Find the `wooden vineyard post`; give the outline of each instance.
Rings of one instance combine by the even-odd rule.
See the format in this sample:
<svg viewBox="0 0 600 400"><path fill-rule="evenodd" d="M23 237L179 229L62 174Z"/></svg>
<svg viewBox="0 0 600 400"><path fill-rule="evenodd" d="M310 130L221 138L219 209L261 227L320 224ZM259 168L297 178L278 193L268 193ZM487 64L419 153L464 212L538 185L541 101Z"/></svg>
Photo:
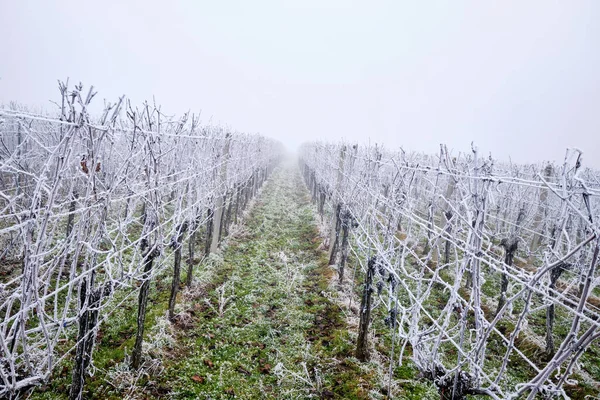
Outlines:
<svg viewBox="0 0 600 400"><path fill-rule="evenodd" d="M534 233L530 249L531 253L536 252L540 246L542 238L542 225L545 219L547 210L548 202L548 195L549 189L546 187L542 187L540 190L538 208L535 215L532 230L536 233ZM553 168L551 164L548 164L544 170L544 180L549 181L553 174Z"/></svg>
<svg viewBox="0 0 600 400"><path fill-rule="evenodd" d="M238 215L240 208L240 197L241 187L238 185L236 185L236 191L235 189L236 196L235 205L235 209L233 214L234 216L234 224L237 224L238 222Z"/></svg>
<svg viewBox="0 0 600 400"><path fill-rule="evenodd" d="M329 265L335 264L336 260L336 256L338 245L340 229L341 229L341 208L342 208L340 203L336 204L335 217L335 227L332 232L331 245L329 257Z"/></svg>
<svg viewBox="0 0 600 400"><path fill-rule="evenodd" d="M258 190L258 181L259 171L257 170L255 170L253 175L254 175L252 190L252 197L253 199L256 195Z"/></svg>
<svg viewBox="0 0 600 400"><path fill-rule="evenodd" d="M341 208L340 197L341 199L340 193L342 186L344 161L346 149L346 147L342 145L340 152L338 166L338 170L336 183L336 187L332 196L336 208L334 218L332 222L332 230L329 244L330 242L329 264L331 265L335 263L335 261L338 243L340 227L340 214Z"/></svg>
<svg viewBox="0 0 600 400"><path fill-rule="evenodd" d="M319 215L321 216L321 220L323 218L325 201L326 199L326 193L325 189L321 187L319 190L319 198L318 209Z"/></svg>
<svg viewBox="0 0 600 400"><path fill-rule="evenodd" d="M212 237L210 248L210 253L216 252L219 244L220 235L224 202L224 196L217 194L215 206L213 212ZM222 162L219 180L217 187L225 186L227 181L227 165L229 154L231 138L231 133L226 133L226 140L222 156Z"/></svg>
<svg viewBox="0 0 600 400"><path fill-rule="evenodd" d="M232 190L228 195L227 210L225 214L225 223L224 225L225 235L229 235L229 229L231 222L232 212L234 200L234 190Z"/></svg>
<svg viewBox="0 0 600 400"><path fill-rule="evenodd" d="M367 361L370 357L368 349L368 330L370 321L371 307L372 282L375 271L376 257L374 256L369 259L361 301L360 314L360 318L356 352L356 357L361 361Z"/></svg>
<svg viewBox="0 0 600 400"><path fill-rule="evenodd" d="M445 194L444 197L446 203L442 210L441 215L442 225L444 228L446 235L444 254L444 264L448 264L450 261L450 252L451 242L450 238L452 234L452 220L454 213L450 202L456 189L456 178L452 176L449 176ZM448 154L448 151L445 145L442 145L441 156L445 164L448 171L454 170L455 164L455 160L451 160Z"/></svg>
<svg viewBox="0 0 600 400"><path fill-rule="evenodd" d="M311 195L312 201L312 203L315 204L317 203L318 191L318 186L316 178L316 175L313 171L312 178L311 190L312 196Z"/></svg>
<svg viewBox="0 0 600 400"><path fill-rule="evenodd" d="M344 277L344 271L348 256L348 252L349 230L352 223L352 218L349 211L345 210L341 218L342 231L341 250L341 257L340 264L338 269L339 279L339 283L342 284Z"/></svg>
<svg viewBox="0 0 600 400"><path fill-rule="evenodd" d="M552 301L546 310L546 342L545 351L548 358L552 357L555 352L555 346L553 336L553 332L555 316L554 292L557 283L564 270L571 266L563 261L550 271L549 293L549 297ZM565 232L565 228L568 221L567 201L564 200L568 198L568 188L572 186L572 177L569 177L568 172L570 166L565 159L561 176L562 184L561 212L559 217L555 221L550 246L553 252L559 248L562 236ZM540 196L540 200L545 206L547 201L548 188L544 188ZM575 175L580 165L581 152L579 153L574 166ZM545 168L546 179L548 179L553 170L550 165ZM583 296L582 288L580 285L580 290L579 297ZM592 222L592 216L590 212L589 219ZM539 245L539 238L534 244ZM540 214L540 209L537 213Z"/></svg>
<svg viewBox="0 0 600 400"><path fill-rule="evenodd" d="M226 225L227 223L226 218L227 202L228 194L226 193L223 197L222 201L223 201L221 209L219 221L218 242L220 243L221 241L223 236L227 234L227 229Z"/></svg>
<svg viewBox="0 0 600 400"><path fill-rule="evenodd" d="M184 233L187 231L187 223L183 222L178 228L177 236L174 239L171 244L174 250L174 263L172 283L171 293L170 295L168 313L169 320L173 321L174 317L174 311L177 293L179 288L180 280L181 261L182 251L182 245Z"/></svg>
<svg viewBox="0 0 600 400"><path fill-rule="evenodd" d="M205 257L208 257L211 251L212 236L213 228L213 223L214 213L212 209L208 209L207 212L206 228L205 247L204 253Z"/></svg>
<svg viewBox="0 0 600 400"><path fill-rule="evenodd" d="M195 250L197 227L196 221L192 221L190 228L190 235L188 241L188 255L189 253L187 264L188 264L186 280L186 286L191 287L193 279L194 254Z"/></svg>

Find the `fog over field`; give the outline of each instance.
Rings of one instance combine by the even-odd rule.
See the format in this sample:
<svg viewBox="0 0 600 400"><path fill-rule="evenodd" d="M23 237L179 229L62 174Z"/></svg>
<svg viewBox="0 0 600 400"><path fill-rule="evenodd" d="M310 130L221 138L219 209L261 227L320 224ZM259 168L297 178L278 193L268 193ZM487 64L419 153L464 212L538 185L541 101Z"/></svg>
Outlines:
<svg viewBox="0 0 600 400"><path fill-rule="evenodd" d="M471 140L498 159L520 161L562 160L567 146L584 150L584 165L600 167L600 158L592 154L600 145L600 7L598 1L556 2L534 1L477 2L473 1L432 3L396 1L290 1L174 2L167 5L160 1L49 2L26 0L0 2L0 37L4 38L0 60L0 102L17 101L51 110L57 97L56 80L66 78L97 87L100 97L113 101L123 93L137 102L154 98L170 114L202 110L204 119L219 121L243 132L258 132L280 140L293 150L304 140L320 139L381 142L411 150L435 153L443 142L456 151L468 151ZM102 101L94 104L99 113Z"/></svg>

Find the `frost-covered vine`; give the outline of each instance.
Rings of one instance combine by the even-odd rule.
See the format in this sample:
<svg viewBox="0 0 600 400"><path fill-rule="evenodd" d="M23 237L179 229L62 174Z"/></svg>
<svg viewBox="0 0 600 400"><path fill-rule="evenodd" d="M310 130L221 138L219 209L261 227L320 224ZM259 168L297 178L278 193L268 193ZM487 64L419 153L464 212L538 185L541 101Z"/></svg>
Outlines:
<svg viewBox="0 0 600 400"><path fill-rule="evenodd" d="M138 335L132 361L134 368L140 365L147 292L150 280L173 265L173 252L178 275L184 240L189 242L187 283L191 285L195 242L203 232L207 252L213 251L276 163L281 152L280 144L260 136L237 133L218 126L202 125L198 117L189 113L177 118L165 115L157 105L148 103L136 108L123 98L106 106L101 118L93 118L87 110L96 92L79 85L71 89L59 82L60 96L58 115L38 115L16 105L0 109L0 336L0 397L10 396L47 380L55 366L71 354L76 358L70 398L80 398L84 377L91 362L95 336L100 326L125 299L139 297Z"/></svg>
<svg viewBox="0 0 600 400"><path fill-rule="evenodd" d="M467 395L479 394L499 399L568 396L565 388L577 379L594 380L582 365L586 350L600 335L600 302L598 266L600 197L599 173L582 167L582 151L569 148L562 165L524 165L504 164L481 155L475 147L466 153L453 155L442 145L437 156L386 150L382 147L319 143L305 144L301 151L301 166L307 185L320 212L331 210L330 264L337 264L342 281L348 251L366 275L362 298L373 295L379 298L373 307L385 307L386 322L398 344L394 363L401 362L408 348L416 367L437 386L442 399L463 399ZM361 329L369 324L370 302L363 300L357 355L360 359L365 345Z"/></svg>

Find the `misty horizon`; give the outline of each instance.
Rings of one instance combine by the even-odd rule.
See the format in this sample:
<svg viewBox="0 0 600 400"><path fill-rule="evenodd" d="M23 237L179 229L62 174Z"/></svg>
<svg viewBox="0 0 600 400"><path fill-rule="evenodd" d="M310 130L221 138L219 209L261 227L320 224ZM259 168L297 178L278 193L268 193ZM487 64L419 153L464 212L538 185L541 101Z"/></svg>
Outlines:
<svg viewBox="0 0 600 400"><path fill-rule="evenodd" d="M104 100L113 102L125 94L135 105L154 98L168 116L201 111L201 119L249 133L258 133L278 140L292 151L305 141L316 140L382 143L388 147L430 154L438 153L441 142L456 152L470 152L471 142L496 159L524 164L548 161L562 163L567 147L581 148L585 167L600 168L600 160L592 155L600 144L600 54L600 29L592 22L600 16L600 7L592 1L574 4L504 3L500 6L471 3L430 7L406 3L379 2L372 5L341 2L296 4L291 2L236 3L236 8L221 5L180 2L168 7L143 3L84 5L67 1L56 4L25 2L0 4L0 33L8 39L0 67L0 105L12 101L53 112L59 94L56 82L70 77L70 84L81 82L98 90L91 112L99 115Z"/></svg>

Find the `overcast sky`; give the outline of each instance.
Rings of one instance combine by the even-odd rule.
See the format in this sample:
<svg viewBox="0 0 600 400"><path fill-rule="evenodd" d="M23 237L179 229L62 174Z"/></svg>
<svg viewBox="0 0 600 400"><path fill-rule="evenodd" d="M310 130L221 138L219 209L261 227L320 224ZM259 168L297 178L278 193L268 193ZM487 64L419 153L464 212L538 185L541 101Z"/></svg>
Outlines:
<svg viewBox="0 0 600 400"><path fill-rule="evenodd" d="M154 97L169 114L202 110L203 120L211 119L243 132L257 132L279 139L292 149L303 141L315 139L371 141L418 151L438 152L440 142L457 151L468 151L471 140L497 158L516 161L561 160L568 145L584 150L584 165L600 167L600 1L529 1L403 2L303 0L203 1L18 1L0 0L0 104L12 100L52 110L51 100L58 100L57 79L70 77L72 81L96 86L98 93L97 105L126 93L135 103Z"/></svg>

